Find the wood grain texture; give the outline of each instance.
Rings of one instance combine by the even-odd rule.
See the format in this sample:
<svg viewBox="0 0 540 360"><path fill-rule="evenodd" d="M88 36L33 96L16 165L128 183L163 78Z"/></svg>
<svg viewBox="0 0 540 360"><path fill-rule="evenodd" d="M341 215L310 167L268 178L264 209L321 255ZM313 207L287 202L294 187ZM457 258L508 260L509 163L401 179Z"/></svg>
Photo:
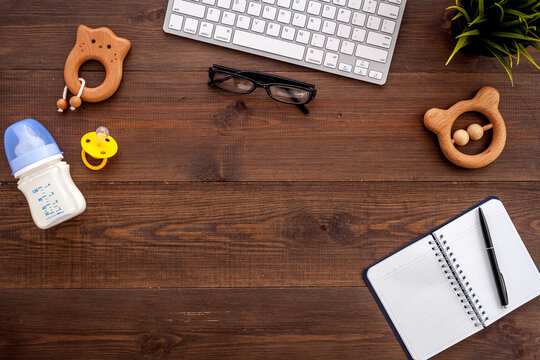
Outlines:
<svg viewBox="0 0 540 360"><path fill-rule="evenodd" d="M0 291L0 350L8 359L166 359L375 359L407 359L367 288L344 288L274 289L217 289L81 290L44 290ZM439 355L435 359L530 359L540 354L536 340L540 335L540 317L529 317L529 313L540 311L539 302L531 302L474 336Z"/></svg>
<svg viewBox="0 0 540 360"><path fill-rule="evenodd" d="M74 33L79 23L93 27L109 26L117 35L131 40L134 47L126 59L125 66L126 70L167 71L205 70L215 61L224 60L238 68L294 72L309 72L310 70L294 65L283 63L257 56L205 44L164 33L162 28L168 0L132 0L128 2L96 0L90 4L84 0L36 1L26 0L0 2L0 39L2 43L0 69L50 69L61 70L74 41ZM459 53L449 65L445 65L454 45L450 32L450 13L444 10L456 1L413 0L407 4L392 64L390 78L396 73L442 73L468 73L489 72L504 73L504 68L494 59L470 57ZM538 72L533 65L524 60L514 71L516 75ZM540 54L533 54L534 58L540 60Z"/></svg>
<svg viewBox="0 0 540 360"><path fill-rule="evenodd" d="M534 259L540 262L540 243L536 241L540 225L540 202L539 183L498 183L494 185L471 183L190 183L185 184L139 183L112 184L78 183L87 201L87 209L82 215L46 231L39 230L33 224L23 195L12 184L0 186L0 217L3 221L0 243L0 288L114 288L167 287L335 286L365 286L361 277L363 269L375 261L446 221L489 195L498 195L503 202Z"/></svg>
<svg viewBox="0 0 540 360"><path fill-rule="evenodd" d="M501 198L536 263L540 263L540 156L539 102L537 98L540 73L525 60L514 70L515 88L496 60L458 54L449 66L444 66L453 46L449 30L449 14L444 10L452 1L413 0L408 2L387 85L380 87L166 34L162 30L167 1L6 0L0 2L0 130L20 119L33 117L45 125L58 143L88 204L84 214L44 232L33 225L24 196L19 192L5 160L0 165L0 359L404 359L405 355L361 278L363 268L491 194ZM505 150L493 164L477 171L459 169L445 160L434 136L423 127L422 118L428 108L445 108L476 93L482 86L494 86L501 94L500 110L507 124L508 139ZM105 26L134 44L124 63L124 75L118 91L107 101L59 114L54 105L64 89L63 68L80 23L94 28ZM537 298L483 331L440 354L437 359L538 359L540 304ZM246 96L234 96L207 87L207 68L214 63L239 68L270 72L316 84L318 92L306 118L296 108L272 102L262 91ZM102 125L107 127L120 146L118 154L98 173L86 169L80 159L80 137ZM84 63L80 73L93 88L105 78L100 64ZM467 154L483 151L490 139L486 137L462 149ZM485 119L467 113L456 122L457 129Z"/></svg>
<svg viewBox="0 0 540 360"><path fill-rule="evenodd" d="M236 96L208 87L206 72L134 72L126 74L117 93L107 101L97 104L85 104L75 112L58 113L54 103L63 89L62 71L0 71L0 82L7 91L0 101L3 115L0 119L2 128L24 117L34 117L50 130L72 168L74 178L101 181L347 181L407 181L420 180L453 181L536 181L540 180L540 130L539 126L540 102L534 97L540 80L540 73L516 77L516 88L512 88L505 74L472 74L462 77L451 74L395 74L385 86L366 85L351 79L338 79L333 75L317 72L298 74L295 78L316 83L319 88L316 99L308 105L312 113L305 117L297 108L271 101L262 90L248 96ZM502 155L490 166L474 171L459 168L447 161L441 152L436 137L423 126L423 114L431 107L447 108L459 100L472 97L484 85L491 85L501 92L500 110L507 124L508 140ZM106 126L119 144L119 153L100 174L91 173L80 160L80 137L102 125ZM3 160L0 164L0 181L12 180L7 163ZM422 91L403 91L420 87L425 87ZM93 87L92 78L83 73Z"/></svg>

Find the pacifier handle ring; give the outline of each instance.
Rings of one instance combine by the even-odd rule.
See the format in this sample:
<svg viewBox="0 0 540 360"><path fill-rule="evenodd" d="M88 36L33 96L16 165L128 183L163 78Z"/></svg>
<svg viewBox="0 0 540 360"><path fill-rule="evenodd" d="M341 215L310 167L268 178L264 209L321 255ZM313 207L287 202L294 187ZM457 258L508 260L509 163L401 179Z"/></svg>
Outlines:
<svg viewBox="0 0 540 360"><path fill-rule="evenodd" d="M89 169L94 170L99 170L103 168L106 164L107 162L107 158L103 158L101 163L100 164L95 166L90 164L87 159L86 157L86 153L83 148L81 152L81 157L83 162Z"/></svg>
<svg viewBox="0 0 540 360"><path fill-rule="evenodd" d="M426 127L437 135L440 146L443 153L447 159L456 165L466 168L481 168L493 162L501 153L504 148L506 140L506 129L504 121L498 109L500 96L498 91L494 88L490 87L485 87L480 89L474 98L458 102L446 110L434 108L427 111L424 117L424 123ZM453 144L451 132L452 127L458 117L464 113L472 111L480 113L486 117L492 126L493 133L491 142L487 149L480 153L475 155L468 155L461 152Z"/></svg>
<svg viewBox="0 0 540 360"><path fill-rule="evenodd" d="M79 72L81 65L90 60L95 60L101 63L105 69L106 74L105 79L102 84L95 88L85 87L84 92L80 95L81 99L87 102L97 102L105 100L114 94L120 85L122 78L123 61L131 46L131 41L118 37L109 29L104 27L96 29L92 29L81 24L77 31L77 42L67 57L64 69L64 80L70 91L74 94L80 91L82 85L79 79Z"/></svg>

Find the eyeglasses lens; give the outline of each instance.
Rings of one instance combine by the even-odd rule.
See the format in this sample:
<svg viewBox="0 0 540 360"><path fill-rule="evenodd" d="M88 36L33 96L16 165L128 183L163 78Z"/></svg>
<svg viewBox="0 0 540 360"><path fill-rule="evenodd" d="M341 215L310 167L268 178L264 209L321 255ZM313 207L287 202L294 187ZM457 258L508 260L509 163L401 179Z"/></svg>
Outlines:
<svg viewBox="0 0 540 360"><path fill-rule="evenodd" d="M294 104L304 104L309 100L310 96L310 92L306 90L293 87L282 86L278 85L273 85L269 87L269 91L272 97L277 100L287 103Z"/></svg>
<svg viewBox="0 0 540 360"><path fill-rule="evenodd" d="M213 77L215 85L227 91L230 91L236 93L248 93L252 91L255 85L250 81L246 79L230 74L218 72L215 72Z"/></svg>

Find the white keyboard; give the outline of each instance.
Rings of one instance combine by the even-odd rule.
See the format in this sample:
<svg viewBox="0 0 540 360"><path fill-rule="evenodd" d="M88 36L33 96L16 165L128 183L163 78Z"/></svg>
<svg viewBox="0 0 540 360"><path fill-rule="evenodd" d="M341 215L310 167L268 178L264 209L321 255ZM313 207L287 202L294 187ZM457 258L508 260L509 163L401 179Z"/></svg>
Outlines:
<svg viewBox="0 0 540 360"><path fill-rule="evenodd" d="M291 63L381 85L386 82L391 60L404 10L406 0L194 0L170 0L164 23L165 32Z"/></svg>

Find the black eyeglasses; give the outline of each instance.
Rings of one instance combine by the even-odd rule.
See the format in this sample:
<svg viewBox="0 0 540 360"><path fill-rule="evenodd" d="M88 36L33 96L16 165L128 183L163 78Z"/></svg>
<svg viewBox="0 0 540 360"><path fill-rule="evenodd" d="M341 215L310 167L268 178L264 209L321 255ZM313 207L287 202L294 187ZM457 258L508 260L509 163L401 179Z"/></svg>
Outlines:
<svg viewBox="0 0 540 360"><path fill-rule="evenodd" d="M288 104L297 105L305 115L310 111L304 106L316 96L316 90L314 85L278 76L250 71L242 71L229 68L218 65L213 65L209 70L209 86L214 86L231 93L238 94L248 94L252 92L257 88L264 88L269 96L276 101Z"/></svg>

